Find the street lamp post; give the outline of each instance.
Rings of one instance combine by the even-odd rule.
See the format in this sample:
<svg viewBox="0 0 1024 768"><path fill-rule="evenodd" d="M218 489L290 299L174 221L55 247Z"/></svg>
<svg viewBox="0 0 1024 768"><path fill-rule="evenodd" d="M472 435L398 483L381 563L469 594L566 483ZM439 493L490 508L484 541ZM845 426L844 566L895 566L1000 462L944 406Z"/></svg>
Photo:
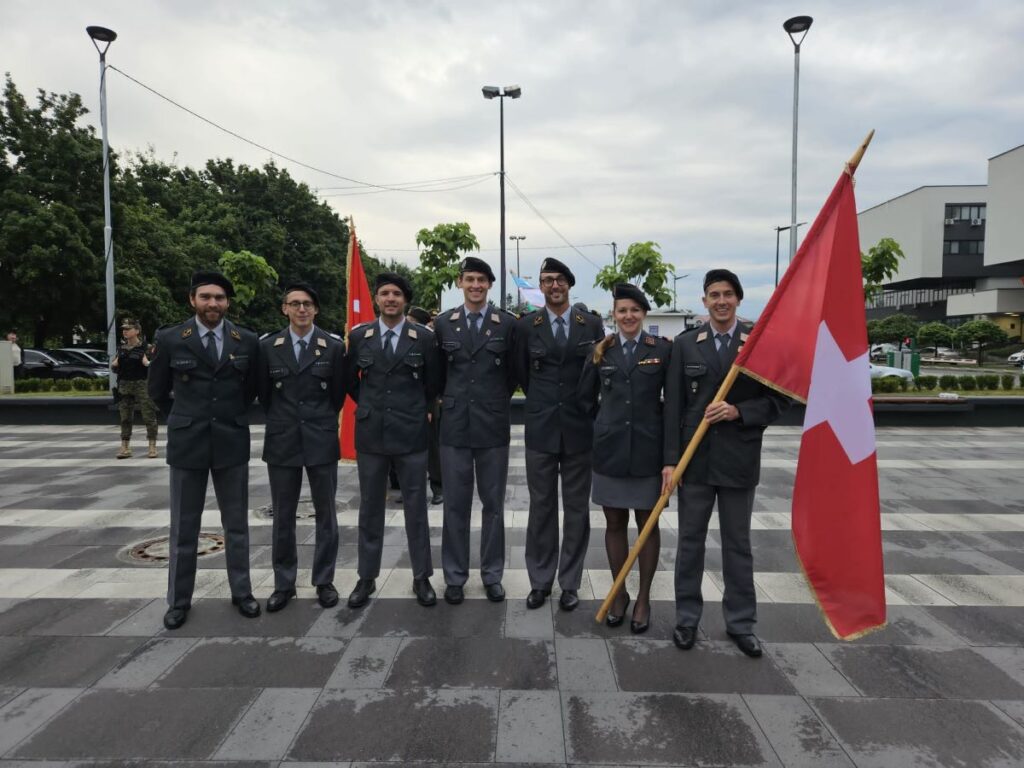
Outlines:
<svg viewBox="0 0 1024 768"><path fill-rule="evenodd" d="M617 270L617 243L613 241L609 245L611 246L613 259L613 268Z"/></svg>
<svg viewBox="0 0 1024 768"><path fill-rule="evenodd" d="M509 235L509 240L515 241L516 245L516 266L517 264L516 273L517 277L521 277L520 264L520 241L525 240L526 236Z"/></svg>
<svg viewBox="0 0 1024 768"><path fill-rule="evenodd" d="M799 80L800 47L813 22L812 16L796 16L785 21L783 26L794 46L794 84L792 140L792 169L791 192L791 221L789 229L790 237L790 260L795 255L797 238L797 147L798 125ZM800 35L799 40L794 35Z"/></svg>
<svg viewBox="0 0 1024 768"><path fill-rule="evenodd" d="M501 272L500 289L501 293L500 308L506 309L506 281L507 275L506 262L505 223L505 179L504 156L504 129L503 102L506 97L516 99L521 96L521 88L517 85L510 85L503 89L496 86L483 86L482 91L484 98L489 99L498 98L500 107L499 111L500 139L500 264Z"/></svg>
<svg viewBox="0 0 1024 768"><path fill-rule="evenodd" d="M795 228L806 225L807 222L796 223L795 227L791 225L783 226L777 226L774 228L777 234L776 243L775 270L775 286L778 287L779 277L779 259L780 235L781 231L791 230L791 228Z"/></svg>
<svg viewBox="0 0 1024 768"><path fill-rule="evenodd" d="M678 312L677 303L677 282L689 276L689 273L673 277L673 312Z"/></svg>
<svg viewBox="0 0 1024 768"><path fill-rule="evenodd" d="M99 26L88 26L86 30L99 54L100 64L100 111L102 134L104 209L104 240L107 340L107 350L109 359L113 360L116 353L114 266L113 253L110 196L109 152L106 92L106 66L105 54L110 45L118 37L115 31ZM109 386L113 389L113 379Z"/></svg>

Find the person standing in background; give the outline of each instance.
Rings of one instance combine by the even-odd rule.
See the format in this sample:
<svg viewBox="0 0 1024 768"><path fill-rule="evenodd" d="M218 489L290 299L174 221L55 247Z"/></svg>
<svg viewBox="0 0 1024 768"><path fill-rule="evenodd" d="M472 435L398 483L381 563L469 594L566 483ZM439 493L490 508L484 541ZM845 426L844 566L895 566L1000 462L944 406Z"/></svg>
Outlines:
<svg viewBox="0 0 1024 768"><path fill-rule="evenodd" d="M157 458L157 447L158 425L157 410L147 391L147 375L150 362L141 334L141 326L137 320L125 318L121 325L123 340L111 362L111 371L117 375L118 402L121 445L116 457L123 460L132 456L130 444L133 430L134 412L137 407L141 410L146 427L148 444L147 458Z"/></svg>
<svg viewBox="0 0 1024 768"><path fill-rule="evenodd" d="M23 372L22 359L22 352L18 343L18 337L16 333L12 331L7 334L6 339L12 344L12 352L13 374L15 379L20 378Z"/></svg>

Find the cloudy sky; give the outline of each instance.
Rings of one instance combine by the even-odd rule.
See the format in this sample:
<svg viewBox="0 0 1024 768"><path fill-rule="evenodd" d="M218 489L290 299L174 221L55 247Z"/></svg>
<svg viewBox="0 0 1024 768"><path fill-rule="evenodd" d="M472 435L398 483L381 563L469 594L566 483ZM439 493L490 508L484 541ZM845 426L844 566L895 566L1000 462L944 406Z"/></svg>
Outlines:
<svg viewBox="0 0 1024 768"><path fill-rule="evenodd" d="M709 267L726 266L739 273L748 291L742 314L756 317L774 284L775 227L789 223L793 49L780 24L790 16L808 14L816 20L801 50L799 221L813 219L844 163L871 127L878 133L857 176L860 210L921 185L985 183L988 157L1024 143L1024 4L1015 0L863 2L733 2L570 0L504 2L407 0L347 2L135 2L3 0L0 40L3 65L21 90L79 91L98 125L98 62L84 27L95 23L118 31L107 61L152 88L262 145L331 173L383 186L467 176L447 191L380 192L278 160L296 177L314 187L342 216L352 215L369 252L415 265L415 232L440 222L468 221L497 272L499 239L498 186L498 169L498 102L483 100L480 86L520 84L523 98L505 103L507 177L578 251L572 249L510 188L507 193L507 233L523 235L522 272L532 276L546 254L565 260L578 275L574 298L604 310L611 302L591 286L597 269L611 259L610 242L657 241L679 275L679 306L699 308L700 277ZM271 156L205 124L112 71L108 84L111 143L121 151L151 147L158 157L193 166L217 156L260 166ZM515 269L515 248L510 244L507 263Z"/></svg>

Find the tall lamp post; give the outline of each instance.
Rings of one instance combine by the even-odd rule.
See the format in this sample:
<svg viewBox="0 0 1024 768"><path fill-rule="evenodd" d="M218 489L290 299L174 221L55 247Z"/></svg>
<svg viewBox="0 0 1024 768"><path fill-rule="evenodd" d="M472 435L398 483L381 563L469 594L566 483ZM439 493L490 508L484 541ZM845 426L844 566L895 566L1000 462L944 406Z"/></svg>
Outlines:
<svg viewBox="0 0 1024 768"><path fill-rule="evenodd" d="M525 240L527 236L510 235L508 239L516 242L516 266L517 264L516 273L517 277L521 277L520 264L520 241Z"/></svg>
<svg viewBox="0 0 1024 768"><path fill-rule="evenodd" d="M673 277L673 312L678 312L677 303L677 282L689 276L689 273Z"/></svg>
<svg viewBox="0 0 1024 768"><path fill-rule="evenodd" d="M776 243L775 270L775 286L778 287L779 277L779 259L780 237L781 231L791 230L792 225L788 225L784 226L777 226L774 228L777 234ZM807 222L802 222L795 225L795 228L806 225Z"/></svg>
<svg viewBox="0 0 1024 768"><path fill-rule="evenodd" d="M794 257L796 252L797 232L797 147L798 125L799 80L800 47L813 22L812 16L797 16L786 20L782 26L789 36L794 47L794 85L793 108L792 150L791 219L789 231L790 237L790 260Z"/></svg>
<svg viewBox="0 0 1024 768"><path fill-rule="evenodd" d="M495 86L483 86L482 91L484 98L489 99L499 98L500 108L499 112L500 116L500 263L501 273L500 288L501 294L500 307L506 310L506 280L507 276L506 263L505 220L505 179L504 156L504 129L503 102L506 97L516 99L521 96L521 88L517 85L511 85L502 88Z"/></svg>
<svg viewBox="0 0 1024 768"><path fill-rule="evenodd" d="M107 68L105 54L110 45L118 37L115 31L100 26L88 26L86 30L99 54L100 66L100 112L102 132L104 208L104 223L105 282L106 300L107 350L109 359L113 360L116 352L114 267L111 216L108 130L106 94L106 72ZM113 379L109 386L113 389Z"/></svg>

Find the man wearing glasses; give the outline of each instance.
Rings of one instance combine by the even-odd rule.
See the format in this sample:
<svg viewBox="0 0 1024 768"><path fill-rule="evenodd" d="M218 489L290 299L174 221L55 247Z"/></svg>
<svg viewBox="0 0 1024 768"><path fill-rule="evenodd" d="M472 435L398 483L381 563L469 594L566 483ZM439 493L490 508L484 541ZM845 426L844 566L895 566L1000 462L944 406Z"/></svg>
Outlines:
<svg viewBox="0 0 1024 768"><path fill-rule="evenodd" d="M338 414L344 402L344 347L342 342L313 324L320 307L316 290L306 283L294 283L285 288L281 310L289 321L288 327L261 340L257 381L259 398L267 419L262 459L267 463L273 510L272 558L274 574L274 590L267 603L267 612L280 611L296 593L297 568L296 513L305 468L315 513L315 550L311 578L320 605L326 609L337 604L339 597L333 584L338 546L338 529L336 513L337 468L339 459Z"/></svg>
<svg viewBox="0 0 1024 768"><path fill-rule="evenodd" d="M526 607L533 609L541 607L550 594L556 575L561 589L560 607L568 612L579 606L578 594L589 537L589 499L591 484L592 421L579 404L575 393L583 365L595 343L605 336L600 318L570 307L569 290L576 282L571 270L557 259L547 258L540 267L540 285L545 298L545 308L523 316L516 325L515 360L517 379L526 393L525 435L527 481L530 499L525 558L531 585ZM561 477L563 516L561 549L559 545L558 486Z"/></svg>

